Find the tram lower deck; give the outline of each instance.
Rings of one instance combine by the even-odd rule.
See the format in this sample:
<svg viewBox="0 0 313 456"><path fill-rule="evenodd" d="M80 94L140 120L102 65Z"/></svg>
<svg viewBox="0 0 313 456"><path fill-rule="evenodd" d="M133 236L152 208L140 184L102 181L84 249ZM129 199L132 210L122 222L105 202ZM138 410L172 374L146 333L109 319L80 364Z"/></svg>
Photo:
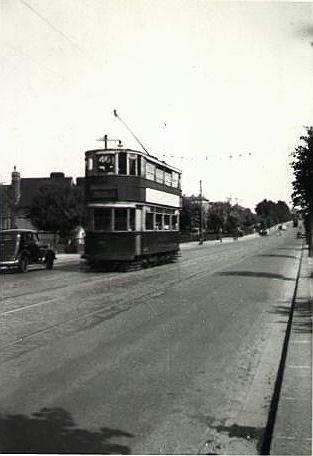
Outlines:
<svg viewBox="0 0 313 456"><path fill-rule="evenodd" d="M126 270L141 267L146 267L173 261L177 259L179 252L179 232L144 232L116 233L99 233L86 231L85 252L84 256L91 268L111 270Z"/></svg>

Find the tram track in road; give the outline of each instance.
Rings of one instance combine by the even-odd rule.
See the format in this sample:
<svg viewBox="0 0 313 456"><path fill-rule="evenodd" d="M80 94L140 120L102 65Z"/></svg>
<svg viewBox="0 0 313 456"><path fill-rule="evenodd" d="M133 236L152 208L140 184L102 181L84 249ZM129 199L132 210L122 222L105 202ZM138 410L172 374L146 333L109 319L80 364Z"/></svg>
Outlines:
<svg viewBox="0 0 313 456"><path fill-rule="evenodd" d="M191 258L187 258L183 256L183 250L178 262L173 265L169 264L164 267L172 267L176 268L176 265L184 267L192 265L195 266L199 263L199 259L206 261L209 252L209 257L208 262L214 261L215 257L220 257L220 255L229 251L230 247L235 245L232 243L225 245L224 244L210 245L196 246L189 250L188 253L193 252L194 256ZM129 275L140 274L143 270L148 278L150 278L150 271L155 271L155 267L151 269L146 269L137 271L133 271L129 273L116 273L112 272L100 273L101 277L93 277L90 281L90 276L85 279L81 279L82 274L92 274L90 273L77 272L80 276L79 281L79 285L92 284L108 280L120 279L122 275L124 277L129 277ZM78 286L72 282L61 285L51 286L47 283L47 276L45 275L44 283L46 284L45 288L33 291L29 291L8 295L2 295L2 303L12 299L24 298L26 296L33 296L42 293L57 291L64 289L64 290ZM48 279L49 282L56 280L55 272L60 273L62 265L58 265L60 266L54 271L53 276ZM243 254L247 256L246 251L246 246L242 245L240 242L235 246L240 248ZM31 274L35 273L40 271L32 271ZM52 275L50 271L48 275ZM255 249L257 251L259 247Z"/></svg>
<svg viewBox="0 0 313 456"><path fill-rule="evenodd" d="M135 308L136 306L147 303L146 305L151 306L150 301L163 295L165 295L167 290L172 289L183 281L200 279L204 276L213 274L220 269L220 265L209 271L207 269L194 271L183 275L179 275L165 284L163 276L159 279L158 284L151 287L149 292L145 292L132 299L127 292L127 297L110 302L109 307L103 307L103 303L101 303L101 308L98 307L89 312L85 312L73 318L69 318L65 320L25 335L14 340L0 347L0 356L5 359L10 359L24 353L32 350L48 342L49 340L68 336L76 332L90 328L114 317L119 314ZM36 306L48 304L59 299L57 297L43 303L37 303L34 305L20 307L12 312L8 311L0 314L0 317L9 316L18 312L24 312L30 310ZM89 297L89 306L92 301L98 303L101 296ZM154 316L158 317L159 313L154 309ZM36 337L40 337L39 341L33 343ZM47 334L48 339L41 337Z"/></svg>
<svg viewBox="0 0 313 456"><path fill-rule="evenodd" d="M209 249L211 259L215 256L219 257L221 253L225 253L232 244L204 245L200 247L197 245L188 250L188 253L192 252L197 256L190 258L183 257L184 250L182 249L182 254L176 264L180 266L185 266L199 262L199 258L206 258ZM1 299L4 300L20 298L25 297L26 292L28 296L31 296L48 291L57 291L62 289L66 289L73 286L72 282L61 285L51 286L48 283L56 280L56 275L63 275L62 270L63 265L59 264L53 272L48 272L50 277L47 280L47 273L44 279L45 287L35 291L22 292L10 295L2 295ZM94 283L98 281L100 282L107 279L113 279L128 275L129 273L102 272L100 277L97 278L93 277L92 282ZM35 270L22 277L19 274L19 288L25 284L28 285L27 278L29 275L33 275L39 273L41 278L44 271L40 270ZM85 274L93 274L89 272L87 273L80 271L71 271L67 266L66 270L70 273L77 273L81 276ZM79 279L79 284L85 284L90 283L90 276L86 279ZM14 277L14 275L7 276L3 273L3 288L5 285L5 277ZM144 269L145 273L149 275L149 271L154 271L154 268ZM131 271L130 274L140 273L142 270L137 271ZM169 264L168 267L173 266ZM243 247L241 243L240 247Z"/></svg>
<svg viewBox="0 0 313 456"><path fill-rule="evenodd" d="M124 274L116 273L106 276L94 277L83 282L83 290L77 290L77 284L54 287L58 290L66 289L70 291L69 295L65 294L27 305L7 310L0 315L8 325L7 337L11 337L10 324L12 329L17 321L14 317L18 317L19 312L29 312L28 316L18 320L24 320L24 328L34 329L34 325L42 325L42 327L14 339L0 347L0 356L9 357L17 355L14 349L12 353L5 353L7 348L11 349L23 345L23 353L46 343L54 337L66 337L75 332L83 330L101 323L150 300L160 296L184 281L201 279L205 275L210 275L215 273L225 266L225 258L221 249L217 249L209 255L187 259L183 262L146 270L142 270ZM70 308L65 307L69 317L45 327L46 315L44 319L34 316L30 312L41 306L57 304L62 306L68 302L72 304ZM238 264L246 258L255 254L255 248L245 254L242 248L236 250L227 263L228 267L234 264ZM138 295L136 291L142 283L143 277L149 289ZM55 307L53 318L58 319L64 317L64 312ZM89 291L99 282L104 282L105 288L98 287L92 290L96 293L93 297ZM94 306L92 310L86 312L84 300L88 299L88 307ZM118 296L115 291L118 287L122 294L127 290L126 296ZM46 335L42 340L35 343L29 343L44 334ZM169 273L176 273L173 279L167 280ZM50 292L50 290L39 290L39 294ZM70 317L75 312L75 317ZM107 299L104 306L104 298ZM79 292L79 299L76 298ZM161 272L157 276L156 272Z"/></svg>
<svg viewBox="0 0 313 456"><path fill-rule="evenodd" d="M89 287L93 287L95 283L106 281L110 281L109 287L111 288L117 285L122 286L125 282L129 281L129 275L117 273L112 273L109 277L107 275L83 281L80 280L79 285L85 286L87 283ZM59 300L58 296L40 302L28 304L8 310L0 313L0 317L16 313L20 311L27 310L54 302ZM33 297L34 295L50 293L54 291L65 290L72 290L76 291L77 284L66 285L58 286L47 289L36 291L31 291L27 293L27 296ZM179 274L179 278L174 280L175 281L187 280L200 275L206 274L211 272L215 272L215 269L208 271L207 269L203 270L203 266L206 266L205 262L201 261L201 269L198 269L191 274L187 274L187 277L182 277L181 268L178 269ZM155 278L156 269L154 269L135 271L144 274L145 279ZM4 298L1 304L12 304L12 300L19 298L25 299L25 293L17 295ZM199 263L199 258L189 260L185 260L183 264L185 266L196 263ZM212 255L205 261L210 264L214 256L220 257L221 251L215 253L215 255ZM167 265L167 268L172 271L177 269L177 264ZM135 285L140 283L141 278L137 273L137 278ZM115 279L120 282L119 284L111 283ZM161 276L160 279L161 284L163 283L163 279ZM132 274L131 278L135 278ZM240 257L242 260L244 257Z"/></svg>
<svg viewBox="0 0 313 456"><path fill-rule="evenodd" d="M34 307L50 303L58 298L49 299L44 302L34 303L28 305L26 299L34 299L34 297L41 295L49 295L56 291L76 291L77 286L85 288L86 287L91 288L98 283L103 283L103 285L107 286L109 281L110 287L127 285L130 279L135 279L138 285L142 279L142 275L144 275L144 280L149 280L155 278L156 271L160 271L162 276L165 268L167 268L166 276L168 272L179 271L180 277L182 273L182 268L199 266L199 257L189 259L184 257L179 263L164 265L161 267L145 269L128 273L99 273L102 275L82 280L79 276L79 284L73 282L62 285L50 286L43 289L16 294L2 297L2 305L13 305L19 298L23 299L24 305L16 308L7 310L4 312L0 313L0 316L7 314L14 313L20 310ZM203 255L201 264L194 273L200 273L204 266L210 266L210 263L223 253L220 249L218 252L210 252L210 256ZM162 277L160 282L163 282Z"/></svg>
<svg viewBox="0 0 313 456"><path fill-rule="evenodd" d="M75 284L71 283L66 283L68 284L54 286L52 287L47 287L47 286L43 289L38 290L34 291L27 291L27 295L30 296L42 293L49 291L55 291L63 289L65 289L76 286ZM19 294L3 296L2 299L5 300L13 299L18 298L25 297L25 293L19 293ZM103 281L103 276L101 277L91 279L93 283L100 281ZM78 281L81 284L86 284L90 283L90 278L87 279ZM111 278L112 276L108 277ZM51 272L48 273L51 274Z"/></svg>

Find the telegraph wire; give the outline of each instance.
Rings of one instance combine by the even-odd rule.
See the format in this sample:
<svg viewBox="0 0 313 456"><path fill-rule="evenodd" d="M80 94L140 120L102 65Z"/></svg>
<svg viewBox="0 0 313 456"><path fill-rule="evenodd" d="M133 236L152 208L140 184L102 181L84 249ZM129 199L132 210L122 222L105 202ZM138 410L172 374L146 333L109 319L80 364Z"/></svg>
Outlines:
<svg viewBox="0 0 313 456"><path fill-rule="evenodd" d="M51 73L58 76L61 80L64 80L64 76L60 73L41 63L28 54L23 51L19 48L15 46L10 45L12 44L5 43L4 45L8 48L10 49L18 55L19 55L24 58L28 59L38 66Z"/></svg>
<svg viewBox="0 0 313 456"><path fill-rule="evenodd" d="M96 63L90 55L83 49L71 38L55 26L47 19L43 16L25 0L19 0L21 4L22 4L27 8L34 14L39 18L55 32L61 36L85 57L94 63Z"/></svg>
<svg viewBox="0 0 313 456"><path fill-rule="evenodd" d="M197 158L186 156L180 156L178 157L174 155L164 154L162 154L163 157L176 158L181 160L192 161L201 161L199 160L211 161L213 157L208 156ZM241 158L244 159L253 155L252 153L243 153L241 154L235 154L228 156L222 156L214 157L215 159L222 160L229 159L229 160Z"/></svg>
<svg viewBox="0 0 313 456"><path fill-rule="evenodd" d="M83 56L89 60L94 64L99 64L92 57L71 38L61 30L57 28L57 27L41 14L25 0L20 0L18 1L28 9L42 21L52 30L59 35L65 40L73 47L80 52ZM115 109L114 112L114 116L120 120L146 153L149 155L151 155L126 123L122 120ZM30 59L36 64L53 73L63 79L61 74L37 62L31 57L24 53L24 56ZM163 157L175 158L181 160L198 161L200 160L190 157L184 156L176 157L173 155L163 154ZM250 156L253 154L249 153L247 154L243 154L229 155L229 159L237 158L241 158L246 156ZM18 53L17 49L10 45L6 45ZM205 156L203 160L207 161L211 159L211 157ZM227 157L220 157L219 155L218 159L221 160Z"/></svg>

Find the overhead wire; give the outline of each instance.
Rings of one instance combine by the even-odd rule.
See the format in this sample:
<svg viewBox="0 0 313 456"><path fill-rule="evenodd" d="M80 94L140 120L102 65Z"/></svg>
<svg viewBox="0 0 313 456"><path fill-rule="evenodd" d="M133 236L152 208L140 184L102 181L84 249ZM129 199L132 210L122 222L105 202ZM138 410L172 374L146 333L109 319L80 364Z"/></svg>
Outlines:
<svg viewBox="0 0 313 456"><path fill-rule="evenodd" d="M94 63L97 63L80 45L79 46L75 40L74 40L61 30L56 27L56 26L40 13L25 0L20 0L18 1L22 4L45 23L48 27L58 34L69 43L86 58Z"/></svg>
<svg viewBox="0 0 313 456"><path fill-rule="evenodd" d="M64 76L60 73L43 64L35 59L27 53L26 52L21 50L20 48L4 42L4 46L10 49L18 55L24 58L28 59L38 66L51 73L56 75L57 76L62 80L64 80Z"/></svg>
<svg viewBox="0 0 313 456"><path fill-rule="evenodd" d="M27 8L43 22L53 31L58 34L80 53L82 55L98 67L98 63L73 39L61 30L58 28L25 0L19 0L19 2ZM116 110L114 110L114 116L118 118L132 135L142 148L148 155L151 155L123 119L118 115ZM57 72L44 65L38 63L36 60L29 56L26 57L31 60L38 65L51 72L56 74L62 78L62 76ZM246 154L238 154L236 155L231 155L228 157L229 159L241 157ZM184 156L180 156L179 159L182 160L196 160L193 158ZM211 159L211 157L207 156L203 158L207 161ZM178 158L173 155L170 154L170 158ZM7 45L17 52L12 45ZM168 154L163 154L163 157L168 156ZM248 155L249 156L253 155L250 152ZM219 159L225 158L220 156Z"/></svg>
<svg viewBox="0 0 313 456"><path fill-rule="evenodd" d="M254 154L250 153L244 153L240 154L235 154L227 156L222 156L214 157L214 158L219 160L228 159L230 160L240 158L245 158L250 157ZM196 158L187 156L182 156L176 157L175 155L163 154L161 155L164 157L177 158L181 160L194 161L199 161L199 159L197 156ZM200 158L203 160L208 161L212 160L212 156L205 156Z"/></svg>
<svg viewBox="0 0 313 456"><path fill-rule="evenodd" d="M94 63L96 63L87 52L83 49L71 38L61 30L59 29L46 18L41 14L25 0L19 0L21 4L22 4L32 12L38 17L49 27L55 32L61 36L82 54ZM149 155L151 155L146 148L134 133L131 129L119 115L118 115L116 110L114 110L114 116L120 120L126 128L140 145L145 152Z"/></svg>

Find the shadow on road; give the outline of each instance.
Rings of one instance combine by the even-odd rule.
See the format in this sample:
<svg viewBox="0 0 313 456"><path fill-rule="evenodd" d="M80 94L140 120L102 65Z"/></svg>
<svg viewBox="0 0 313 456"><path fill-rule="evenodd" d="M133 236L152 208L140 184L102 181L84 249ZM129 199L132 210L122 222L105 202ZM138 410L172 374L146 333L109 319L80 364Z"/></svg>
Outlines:
<svg viewBox="0 0 313 456"><path fill-rule="evenodd" d="M298 248L294 247L281 247L279 248L275 248L275 250L283 250L294 251L292 252L296 251L300 251L300 252L302 251L302 247Z"/></svg>
<svg viewBox="0 0 313 456"><path fill-rule="evenodd" d="M134 435L123 431L103 427L98 431L89 431L76 427L70 413L61 408L44 408L30 416L22 415L0 415L0 453L28 453L45 454L49 453L56 454L130 454L130 448L127 446L111 442L111 439L118 438L130 438Z"/></svg>
<svg viewBox="0 0 313 456"><path fill-rule="evenodd" d="M288 317L290 313L291 309L291 307L289 306L278 305L273 308L273 310L267 312L274 314L277 314L282 316L286 316Z"/></svg>
<svg viewBox="0 0 313 456"><path fill-rule="evenodd" d="M297 300L294 305L293 314L292 332L301 333L312 333L312 307L313 303L312 300ZM269 312L271 313L283 316L288 318L292 307L280 305L275 307ZM282 320L281 323L287 324L286 320Z"/></svg>
<svg viewBox="0 0 313 456"><path fill-rule="evenodd" d="M293 331L299 333L312 333L312 310L313 302L310 298L309 300L300 300L302 301L297 300L294 309L294 313L295 321L292 328Z"/></svg>
<svg viewBox="0 0 313 456"><path fill-rule="evenodd" d="M60 263L55 265L55 270L58 271L65 271L74 272L72 271L79 272L84 272L84 270L78 262L71 262L67 263Z"/></svg>
<svg viewBox="0 0 313 456"><path fill-rule="evenodd" d="M267 272L249 271L221 271L223 272L218 272L214 275L229 276L236 276L251 277L262 278L275 279L279 279L289 281L293 281L296 279L286 277L281 274L271 273Z"/></svg>
<svg viewBox="0 0 313 456"><path fill-rule="evenodd" d="M255 443L258 453L256 454L260 454L261 447L264 436L265 429L260 427L244 426L239 425L234 423L234 424L226 426L227 425L221 424L217 425L212 423L212 419L208 418L206 421L210 429L214 429L219 435L228 435L232 440L233 438L250 441L253 440ZM204 450L209 450L201 453L202 454L210 455L217 454L225 454L221 452L221 446L218 442L219 439L215 436L213 439L209 439L204 446Z"/></svg>
<svg viewBox="0 0 313 456"><path fill-rule="evenodd" d="M260 255L255 255L258 257L266 257L277 258L275 257L280 258L286 258L297 259L299 258L293 255L276 254L262 254Z"/></svg>

